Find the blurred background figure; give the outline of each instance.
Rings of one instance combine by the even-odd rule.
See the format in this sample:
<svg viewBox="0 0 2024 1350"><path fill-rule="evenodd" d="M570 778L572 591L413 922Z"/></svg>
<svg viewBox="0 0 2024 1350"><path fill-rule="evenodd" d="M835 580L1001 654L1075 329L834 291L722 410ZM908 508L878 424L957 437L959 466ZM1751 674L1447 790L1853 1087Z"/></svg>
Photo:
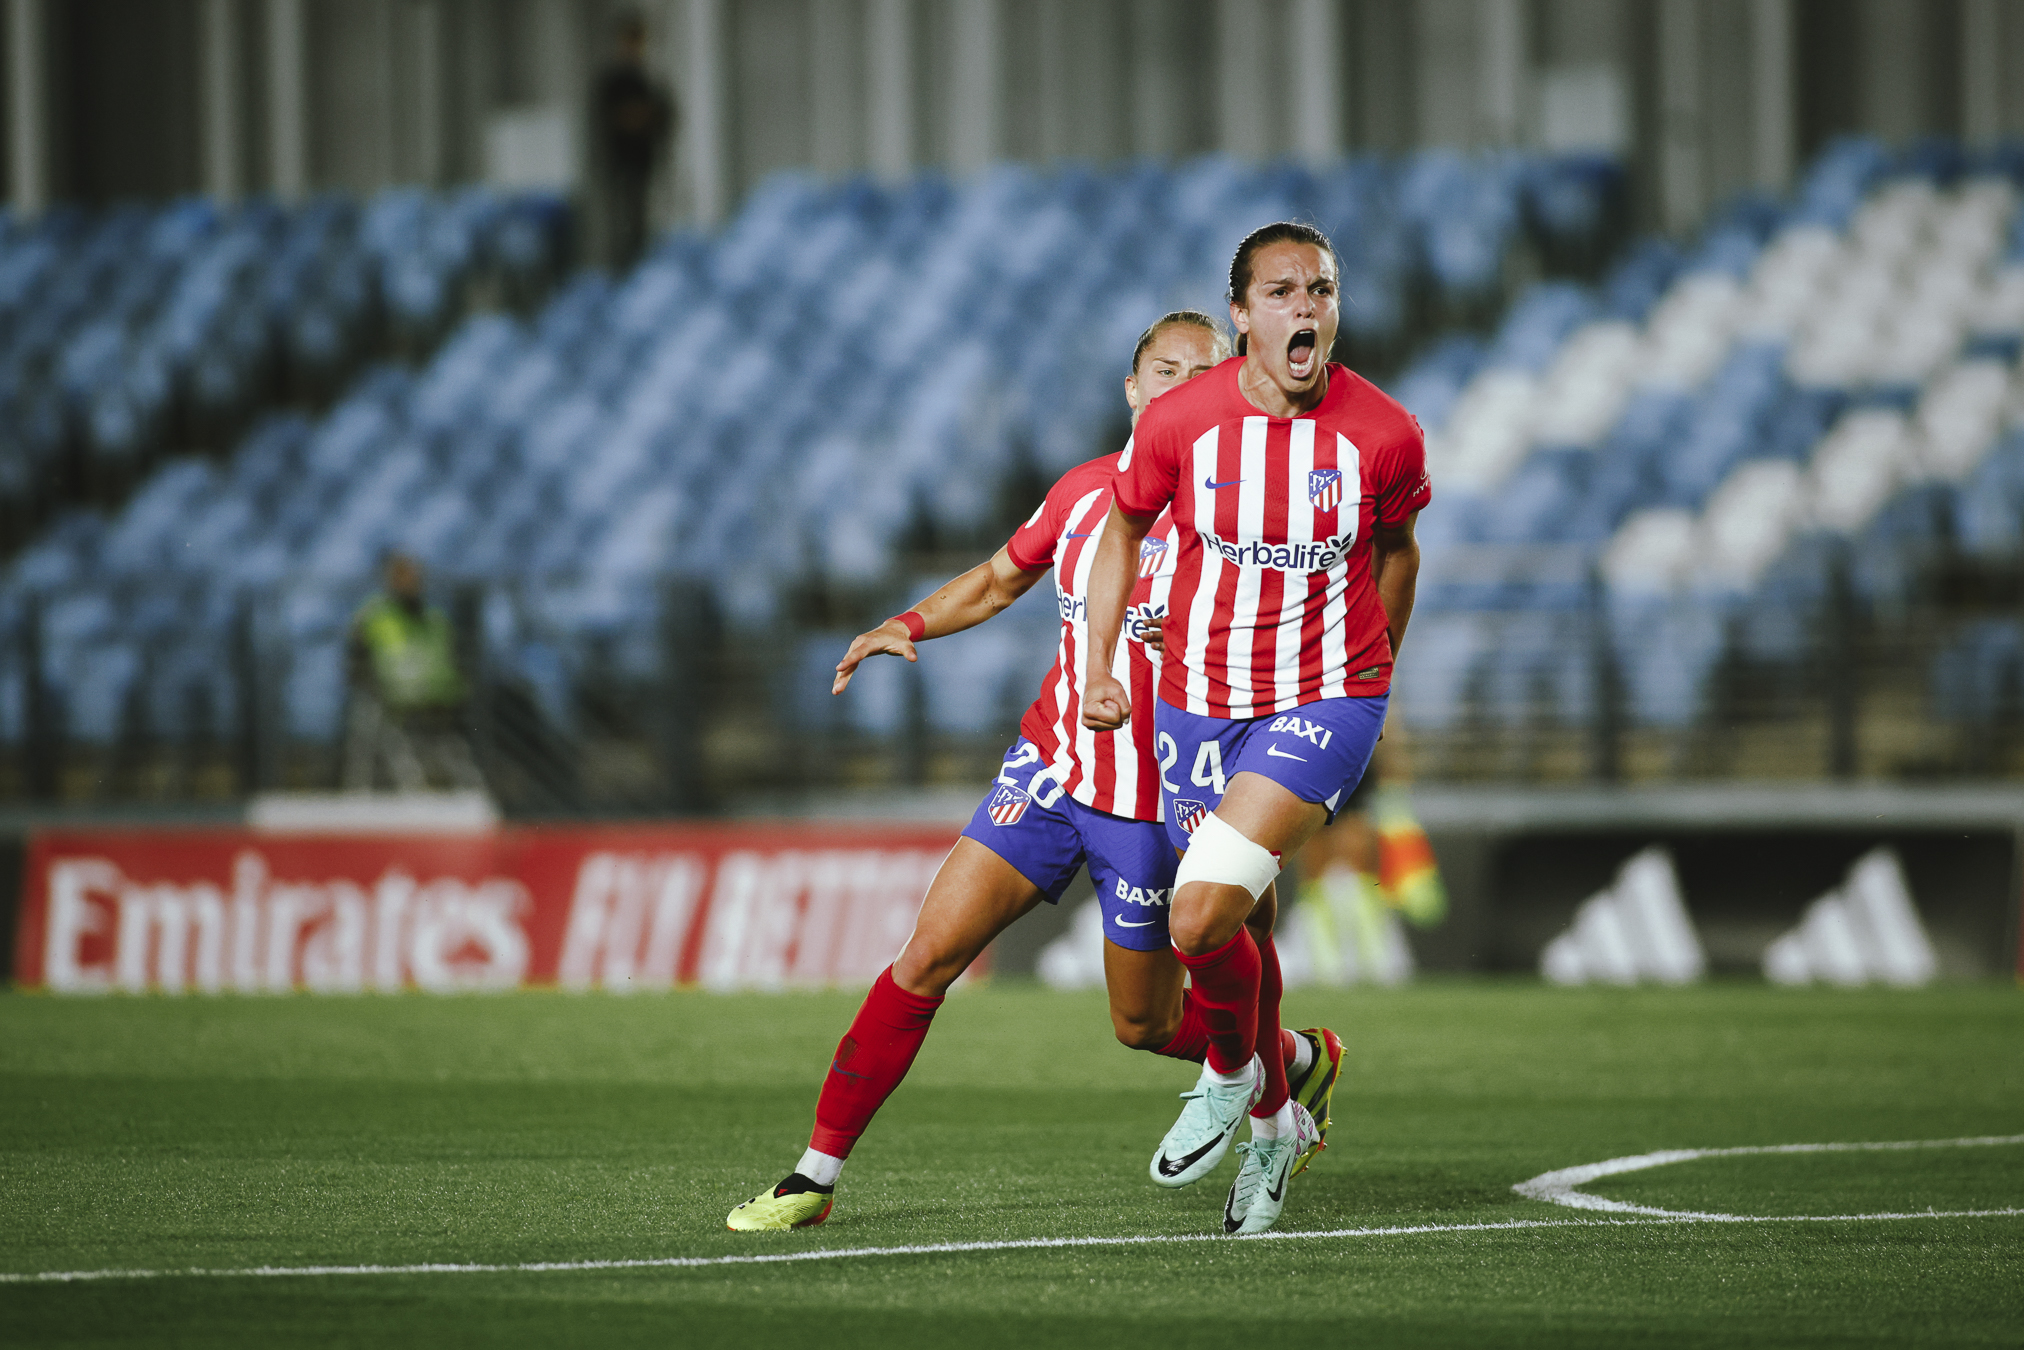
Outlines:
<svg viewBox="0 0 2024 1350"><path fill-rule="evenodd" d="M1314 837L1299 854L1296 916L1312 981L1320 984L1402 983L1412 975L1413 961L1404 926L1437 927L1447 915L1447 896L1430 841L1413 813L1408 786L1411 775L1408 745L1398 718L1391 718L1363 779L1333 823Z"/></svg>
<svg viewBox="0 0 2024 1350"><path fill-rule="evenodd" d="M457 665L453 629L443 609L426 603L422 566L409 555L393 552L384 561L384 590L370 598L353 617L348 645L351 692L343 780L346 790L369 791L386 784L404 792L438 788L481 788L485 785L461 722L467 698L466 682Z"/></svg>
<svg viewBox="0 0 2024 1350"><path fill-rule="evenodd" d="M646 26L638 12L627 12L615 24L615 55L598 76L594 93L593 124L607 218L608 262L615 270L626 270L642 255L648 232L648 193L653 175L675 126L676 110L670 91L654 81L645 68Z"/></svg>

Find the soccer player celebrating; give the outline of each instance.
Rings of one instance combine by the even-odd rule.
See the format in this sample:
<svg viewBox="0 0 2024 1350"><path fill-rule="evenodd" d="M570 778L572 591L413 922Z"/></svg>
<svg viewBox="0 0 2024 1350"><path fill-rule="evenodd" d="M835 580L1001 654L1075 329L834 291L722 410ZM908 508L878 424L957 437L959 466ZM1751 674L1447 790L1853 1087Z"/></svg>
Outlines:
<svg viewBox="0 0 2024 1350"><path fill-rule="evenodd" d="M1111 454L1072 469L994 558L952 581L918 606L855 638L838 667L832 692L843 693L860 662L881 653L917 660L916 643L976 626L1006 608L1052 569L1063 621L1057 659L987 795L928 890L916 928L893 965L879 976L837 1049L820 1093L809 1148L785 1181L731 1211L726 1223L737 1230L776 1230L813 1225L828 1218L843 1160L913 1062L948 987L1004 928L1043 900L1055 902L1086 863L1104 911L1106 973L1115 1035L1126 1045L1199 1062L1207 1049L1206 1029L1169 944L1166 916L1177 860L1160 821L1158 768L1149 720L1123 731L1083 726L1079 704L1088 658L1084 595L1120 455ZM1141 336L1125 386L1134 421L1155 397L1213 367L1228 351L1215 320L1188 310L1166 315ZM1156 675L1157 645L1173 569L1171 530L1150 520L1139 542L1124 647L1112 656L1116 676L1149 700ZM1282 1037L1272 1058L1284 1077L1290 1067L1306 1100L1324 1114L1339 1070L1340 1041L1318 1029Z"/></svg>
<svg viewBox="0 0 2024 1350"><path fill-rule="evenodd" d="M1240 354L1148 408L1120 462L1088 592L1090 653L1082 709L1087 727L1120 728L1144 696L1113 675L1113 651L1132 595L1132 561L1157 519L1169 513L1180 553L1170 592L1154 726L1167 794L1165 827L1184 853L1169 917L1172 941L1209 1031L1203 1083L1159 1148L1153 1167L1188 1158L1176 1180L1193 1181L1215 1166L1247 1111L1253 1129L1224 1211L1227 1232L1263 1232L1279 1218L1288 1180L1320 1142L1321 1127L1291 1094L1277 1046L1281 979L1272 938L1254 916L1282 864L1325 823L1361 778L1383 724L1393 664L1412 606L1419 559L1413 524L1430 495L1420 428L1399 405L1343 366L1326 362L1338 327L1338 262L1328 238L1310 226L1279 222L1251 233L1231 262L1229 298Z"/></svg>

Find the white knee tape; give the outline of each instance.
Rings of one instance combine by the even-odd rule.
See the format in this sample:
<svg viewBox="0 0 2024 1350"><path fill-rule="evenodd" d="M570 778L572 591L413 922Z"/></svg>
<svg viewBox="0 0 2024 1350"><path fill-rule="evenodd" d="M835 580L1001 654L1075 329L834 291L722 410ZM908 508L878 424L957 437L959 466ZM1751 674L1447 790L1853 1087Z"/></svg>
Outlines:
<svg viewBox="0 0 2024 1350"><path fill-rule="evenodd" d="M1280 870L1280 860L1270 851L1249 839L1211 812L1205 815L1190 838L1188 850L1180 863L1175 882L1176 890L1190 882L1205 882L1243 887L1255 901L1272 882Z"/></svg>

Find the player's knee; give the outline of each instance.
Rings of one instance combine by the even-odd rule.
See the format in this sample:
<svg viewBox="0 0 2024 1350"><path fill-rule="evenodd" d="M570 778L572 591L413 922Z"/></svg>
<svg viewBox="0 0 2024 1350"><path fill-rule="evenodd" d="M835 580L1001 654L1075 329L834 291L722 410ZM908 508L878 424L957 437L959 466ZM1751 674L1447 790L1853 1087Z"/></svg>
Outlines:
<svg viewBox="0 0 2024 1350"><path fill-rule="evenodd" d="M1199 955L1227 942L1242 924L1259 912L1259 898L1268 892L1279 870L1279 858L1211 813L1197 827L1176 876L1175 897L1170 916L1170 933L1175 946L1186 955Z"/></svg>
<svg viewBox="0 0 2024 1350"><path fill-rule="evenodd" d="M968 962L961 954L938 950L932 942L926 941L917 932L892 964L894 982L908 992L924 997L939 997L946 994L948 989L967 967Z"/></svg>
<svg viewBox="0 0 2024 1350"><path fill-rule="evenodd" d="M1142 1010L1113 1008L1111 1012L1116 1039L1126 1048L1156 1051L1171 1043L1179 1027L1172 1018L1156 1018Z"/></svg>
<svg viewBox="0 0 2024 1350"><path fill-rule="evenodd" d="M1241 925L1241 918L1233 918L1197 894L1202 902L1184 909L1177 901L1169 922L1170 941L1181 953L1191 956L1204 954L1224 944Z"/></svg>

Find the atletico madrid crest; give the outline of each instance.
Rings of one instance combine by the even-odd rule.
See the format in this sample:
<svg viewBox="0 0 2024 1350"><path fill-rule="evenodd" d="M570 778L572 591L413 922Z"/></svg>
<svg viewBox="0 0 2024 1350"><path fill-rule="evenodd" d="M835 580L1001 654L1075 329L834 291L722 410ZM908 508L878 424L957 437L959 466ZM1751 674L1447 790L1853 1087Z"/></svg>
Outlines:
<svg viewBox="0 0 2024 1350"><path fill-rule="evenodd" d="M1007 826L1015 824L1022 818L1031 800L1025 791L1012 786L1000 786L991 799L988 808L988 813L995 826Z"/></svg>
<svg viewBox="0 0 2024 1350"><path fill-rule="evenodd" d="M1171 803L1175 822L1190 836L1209 812L1204 802L1192 799L1173 799Z"/></svg>
<svg viewBox="0 0 2024 1350"><path fill-rule="evenodd" d="M1150 579L1156 575L1168 549L1168 542L1162 538L1148 537L1142 541L1139 557L1138 575L1144 579Z"/></svg>
<svg viewBox="0 0 2024 1350"><path fill-rule="evenodd" d="M1336 509L1342 500L1342 477L1339 469L1311 470L1308 476L1308 493L1315 510L1324 512Z"/></svg>

